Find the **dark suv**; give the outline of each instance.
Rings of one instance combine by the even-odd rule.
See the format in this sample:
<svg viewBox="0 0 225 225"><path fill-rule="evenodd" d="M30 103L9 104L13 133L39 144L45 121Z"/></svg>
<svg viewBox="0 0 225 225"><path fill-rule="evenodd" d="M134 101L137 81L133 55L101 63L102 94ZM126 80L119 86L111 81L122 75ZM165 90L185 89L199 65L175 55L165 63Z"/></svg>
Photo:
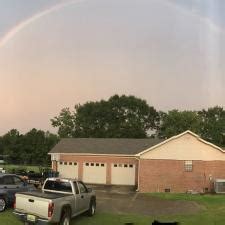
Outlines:
<svg viewBox="0 0 225 225"><path fill-rule="evenodd" d="M25 182L18 176L13 174L0 174L0 212L4 211L7 206L11 206L14 202L15 198L15 193L20 192L27 191L31 191L36 189L33 186L29 185Z"/></svg>

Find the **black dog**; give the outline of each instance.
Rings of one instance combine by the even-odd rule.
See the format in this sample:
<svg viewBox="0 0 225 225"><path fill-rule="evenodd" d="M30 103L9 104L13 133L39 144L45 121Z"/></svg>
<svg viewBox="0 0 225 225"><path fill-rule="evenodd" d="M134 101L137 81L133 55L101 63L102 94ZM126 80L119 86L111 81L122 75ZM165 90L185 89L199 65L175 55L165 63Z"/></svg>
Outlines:
<svg viewBox="0 0 225 225"><path fill-rule="evenodd" d="M155 219L152 223L152 225L177 225L180 223L176 222L160 222L156 220Z"/></svg>

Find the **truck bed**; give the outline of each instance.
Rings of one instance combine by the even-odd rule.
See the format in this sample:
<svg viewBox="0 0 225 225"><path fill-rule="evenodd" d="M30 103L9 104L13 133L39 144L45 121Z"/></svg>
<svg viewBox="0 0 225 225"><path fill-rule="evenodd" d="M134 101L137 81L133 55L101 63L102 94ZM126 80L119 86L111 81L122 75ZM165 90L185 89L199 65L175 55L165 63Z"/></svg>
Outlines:
<svg viewBox="0 0 225 225"><path fill-rule="evenodd" d="M55 193L47 192L37 191L33 191L31 192L20 192L20 194L27 195L34 197L38 197L48 199L52 199L50 200L60 198L67 196L69 196L69 194Z"/></svg>

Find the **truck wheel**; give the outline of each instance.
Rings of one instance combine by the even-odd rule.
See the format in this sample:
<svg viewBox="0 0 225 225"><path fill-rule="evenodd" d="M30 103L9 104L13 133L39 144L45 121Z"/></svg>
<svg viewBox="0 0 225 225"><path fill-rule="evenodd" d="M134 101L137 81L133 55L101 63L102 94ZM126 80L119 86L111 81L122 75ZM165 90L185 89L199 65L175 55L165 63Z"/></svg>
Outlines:
<svg viewBox="0 0 225 225"><path fill-rule="evenodd" d="M89 208L87 214L88 212L88 216L93 216L95 214L96 208L96 202L93 198L90 202Z"/></svg>
<svg viewBox="0 0 225 225"><path fill-rule="evenodd" d="M6 202L4 198L2 197L0 197L0 212L3 212L5 210L6 206Z"/></svg>
<svg viewBox="0 0 225 225"><path fill-rule="evenodd" d="M59 224L62 225L69 225L70 223L70 214L69 210L65 210L65 212L64 210Z"/></svg>

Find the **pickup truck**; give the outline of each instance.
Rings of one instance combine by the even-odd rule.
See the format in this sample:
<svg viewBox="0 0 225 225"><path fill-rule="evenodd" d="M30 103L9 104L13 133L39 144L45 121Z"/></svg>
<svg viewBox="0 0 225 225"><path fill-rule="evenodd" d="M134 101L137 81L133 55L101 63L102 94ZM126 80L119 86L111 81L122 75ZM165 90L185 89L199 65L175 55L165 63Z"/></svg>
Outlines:
<svg viewBox="0 0 225 225"><path fill-rule="evenodd" d="M83 182L72 179L47 178L44 183L41 191L27 192L17 193L14 205L14 214L18 216L26 224L34 224L41 225L54 223L58 223L61 225L69 225L71 218L76 216L86 211L89 216L93 216L95 214L96 206L96 197L94 193L91 188L87 188Z"/></svg>

